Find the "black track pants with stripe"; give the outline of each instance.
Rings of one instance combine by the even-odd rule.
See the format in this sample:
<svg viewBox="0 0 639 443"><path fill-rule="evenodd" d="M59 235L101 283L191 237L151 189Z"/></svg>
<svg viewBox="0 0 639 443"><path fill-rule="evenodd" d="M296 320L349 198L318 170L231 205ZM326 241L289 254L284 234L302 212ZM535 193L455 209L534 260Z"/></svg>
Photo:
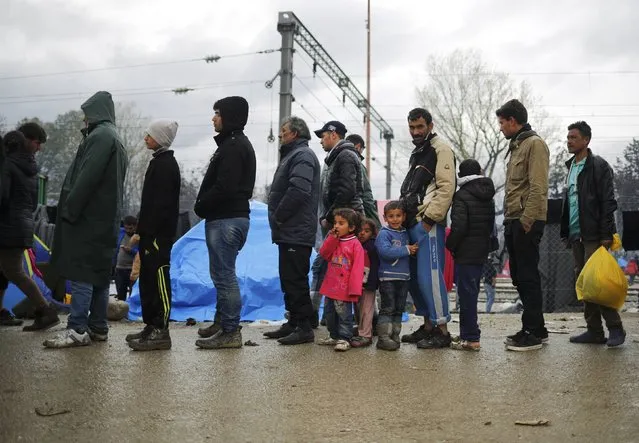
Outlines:
<svg viewBox="0 0 639 443"><path fill-rule="evenodd" d="M165 238L154 238L141 236L139 248L140 258L140 264L139 285L142 311L144 323L162 329L168 328L171 306L171 285L169 271L170 254L173 241Z"/></svg>

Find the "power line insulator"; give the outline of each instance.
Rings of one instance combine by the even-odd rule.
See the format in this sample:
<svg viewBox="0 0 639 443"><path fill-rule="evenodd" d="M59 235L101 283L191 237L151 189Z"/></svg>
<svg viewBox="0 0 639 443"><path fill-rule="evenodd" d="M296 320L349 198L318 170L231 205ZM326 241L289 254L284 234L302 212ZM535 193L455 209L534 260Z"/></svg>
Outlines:
<svg viewBox="0 0 639 443"><path fill-rule="evenodd" d="M195 91L194 90L193 88L183 87L179 87L181 88L176 88L172 90L173 93L177 95L183 95L191 91Z"/></svg>
<svg viewBox="0 0 639 443"><path fill-rule="evenodd" d="M218 55L211 55L203 58L203 60L207 63L213 63L219 61L221 57Z"/></svg>
<svg viewBox="0 0 639 443"><path fill-rule="evenodd" d="M271 126L270 131L270 132L267 138L268 143L272 143L276 140L275 139L273 132L273 128Z"/></svg>

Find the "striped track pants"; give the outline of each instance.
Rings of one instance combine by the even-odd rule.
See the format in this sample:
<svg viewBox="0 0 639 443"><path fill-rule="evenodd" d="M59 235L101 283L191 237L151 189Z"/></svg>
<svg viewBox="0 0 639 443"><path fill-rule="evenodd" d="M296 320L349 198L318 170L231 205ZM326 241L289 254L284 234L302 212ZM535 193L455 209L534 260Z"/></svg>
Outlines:
<svg viewBox="0 0 639 443"><path fill-rule="evenodd" d="M171 307L171 285L169 271L170 252L172 247L171 239L145 237L141 235L139 248L140 258L140 266L139 285L143 320L145 324L161 329L168 329Z"/></svg>

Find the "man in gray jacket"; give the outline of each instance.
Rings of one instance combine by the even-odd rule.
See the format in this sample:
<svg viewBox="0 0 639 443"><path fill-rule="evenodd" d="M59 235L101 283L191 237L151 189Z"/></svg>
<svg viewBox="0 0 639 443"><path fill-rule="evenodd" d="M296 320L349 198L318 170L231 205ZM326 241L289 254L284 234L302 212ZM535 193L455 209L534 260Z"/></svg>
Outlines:
<svg viewBox="0 0 639 443"><path fill-rule="evenodd" d="M279 250L279 272L285 307L289 314L288 322L284 324L278 329L264 334L265 338L274 338L284 345L292 345L313 342L314 338L311 320L315 315L311 301L308 275L310 268L310 256L316 239L317 213L320 190L320 165L316 156L309 147L310 132L304 120L293 116L284 121L280 130L280 163L275 173L268 197L268 211L273 243L277 243Z"/></svg>

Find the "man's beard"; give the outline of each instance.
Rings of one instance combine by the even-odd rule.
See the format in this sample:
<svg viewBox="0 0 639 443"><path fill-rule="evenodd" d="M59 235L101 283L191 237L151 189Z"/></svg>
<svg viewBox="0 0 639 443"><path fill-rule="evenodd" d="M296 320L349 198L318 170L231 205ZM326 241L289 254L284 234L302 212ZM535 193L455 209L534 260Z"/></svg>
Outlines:
<svg viewBox="0 0 639 443"><path fill-rule="evenodd" d="M422 136L414 136L412 137L412 141L415 146L419 146L423 145L427 138L429 134L426 134Z"/></svg>

